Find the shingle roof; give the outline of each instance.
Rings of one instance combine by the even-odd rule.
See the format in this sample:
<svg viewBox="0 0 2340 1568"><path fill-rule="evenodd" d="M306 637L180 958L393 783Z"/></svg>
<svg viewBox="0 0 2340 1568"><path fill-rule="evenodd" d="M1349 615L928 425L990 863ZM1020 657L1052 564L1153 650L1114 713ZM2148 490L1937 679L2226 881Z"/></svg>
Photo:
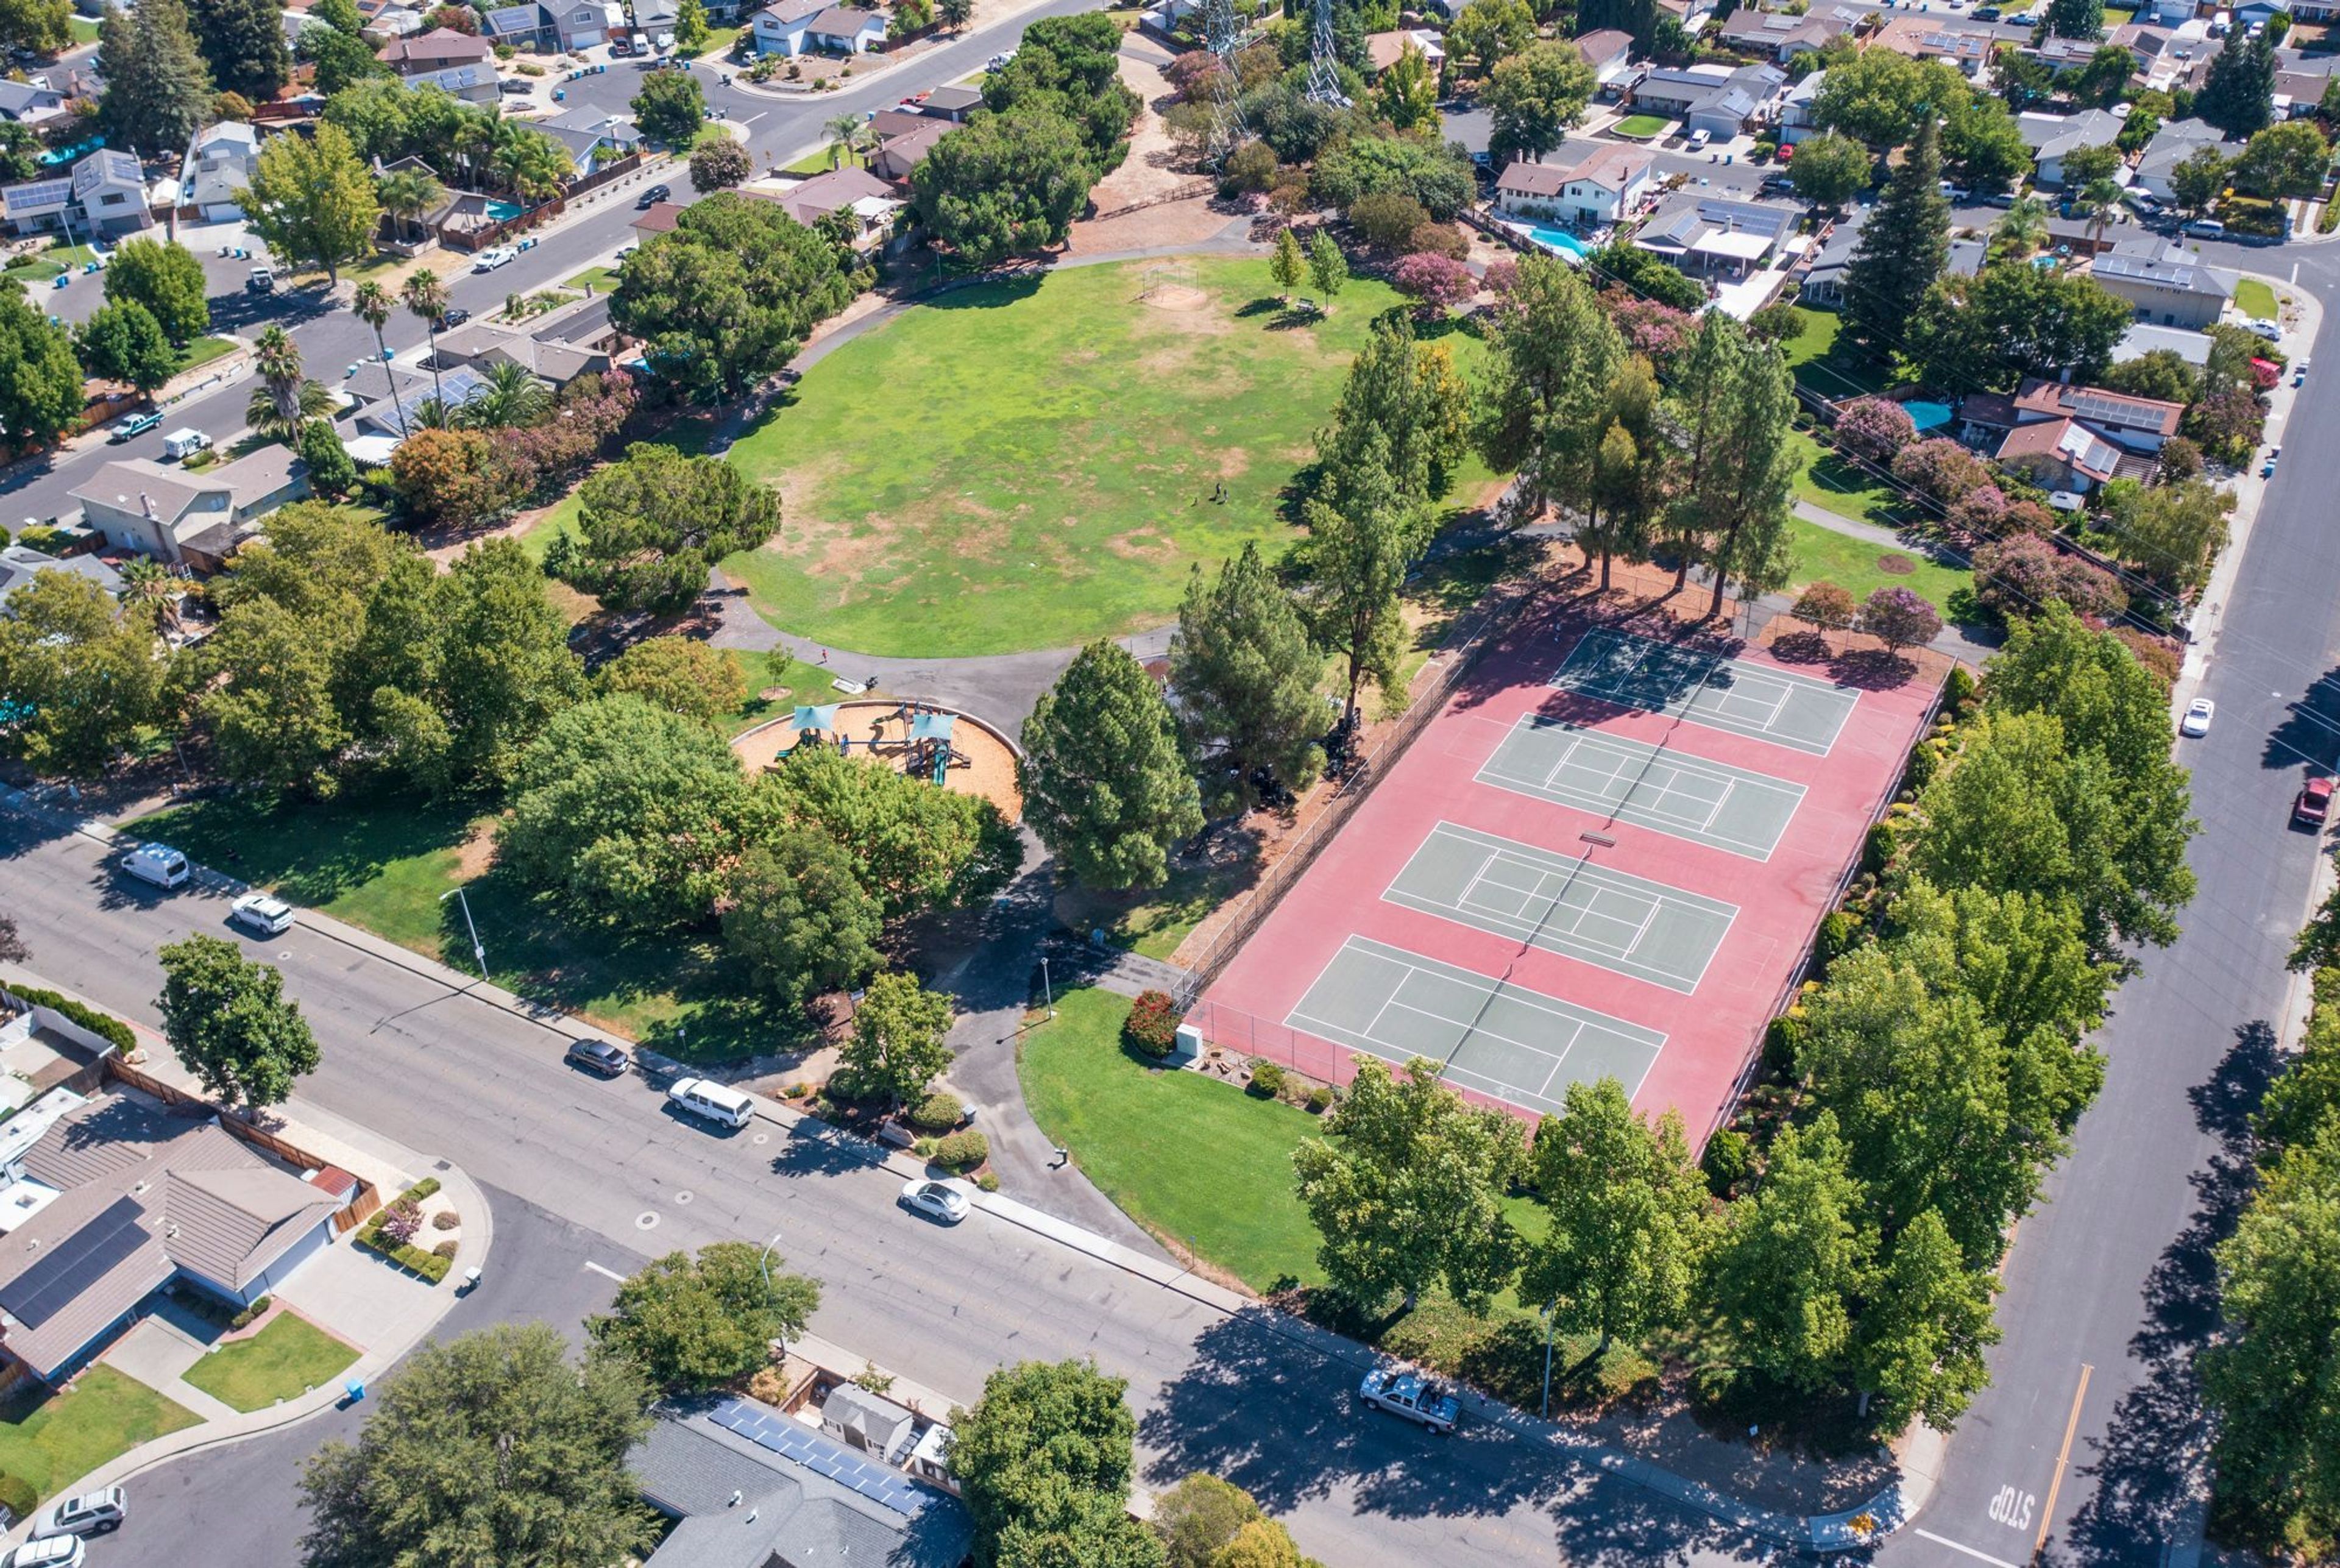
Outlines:
<svg viewBox="0 0 2340 1568"><path fill-rule="evenodd" d="M389 45L378 53L377 59L394 67L438 59L479 60L492 57L492 46L484 40L442 26Z"/></svg>
<svg viewBox="0 0 2340 1568"><path fill-rule="evenodd" d="M846 5L833 5L814 16L808 26L808 32L827 36L857 37L875 24L882 31L883 20L874 12Z"/></svg>
<svg viewBox="0 0 2340 1568"><path fill-rule="evenodd" d="M826 7L823 0L778 0L776 4L764 7L757 15L768 15L777 24L785 26L809 20L819 15Z"/></svg>
<svg viewBox="0 0 2340 1568"><path fill-rule="evenodd" d="M87 503L93 501L125 511L140 511L144 502L150 500L158 517L166 523L177 521L203 493L230 489L212 476L193 475L144 459L113 460L102 465L90 480L68 492L73 499Z"/></svg>

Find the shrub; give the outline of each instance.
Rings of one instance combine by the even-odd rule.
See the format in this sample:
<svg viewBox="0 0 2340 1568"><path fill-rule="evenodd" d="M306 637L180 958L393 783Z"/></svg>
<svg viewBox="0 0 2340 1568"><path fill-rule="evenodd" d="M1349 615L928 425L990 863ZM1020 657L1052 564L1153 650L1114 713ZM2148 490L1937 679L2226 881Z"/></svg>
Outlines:
<svg viewBox="0 0 2340 1568"><path fill-rule="evenodd" d="M1901 404L1884 398L1869 396L1851 400L1839 408L1834 432L1839 447L1851 456L1868 462L1885 465L1915 439L1915 423Z"/></svg>
<svg viewBox="0 0 2340 1568"><path fill-rule="evenodd" d="M1405 255L1396 263L1391 280L1399 292L1417 300L1424 312L1434 316L1469 301L1477 291L1477 281L1463 263L1441 254L1423 253Z"/></svg>
<svg viewBox="0 0 2340 1568"><path fill-rule="evenodd" d="M1865 838L1860 865L1863 871L1871 875L1881 874L1889 864L1898 847L1898 837L1889 824L1881 821L1871 824Z"/></svg>
<svg viewBox="0 0 2340 1568"><path fill-rule="evenodd" d="M2181 667L2181 658L2176 649L2166 640L2130 627L2114 628L2113 635L2129 649L2139 663L2166 686L2174 685Z"/></svg>
<svg viewBox="0 0 2340 1568"><path fill-rule="evenodd" d="M946 1133L956 1127L962 1118L961 1103L947 1093L930 1093L906 1115L906 1120L917 1130L937 1134Z"/></svg>
<svg viewBox="0 0 2340 1568"><path fill-rule="evenodd" d="M1122 1028L1125 1041L1135 1049L1158 1057L1167 1055L1175 1044L1175 1035L1180 1017L1173 999L1160 989L1148 989L1136 997Z"/></svg>
<svg viewBox="0 0 2340 1568"><path fill-rule="evenodd" d="M1727 1127L1719 1130L1710 1138L1701 1158L1701 1168L1708 1180L1710 1192L1718 1197L1728 1198L1736 1186L1752 1173L1754 1162L1752 1143L1744 1133Z"/></svg>
<svg viewBox="0 0 2340 1568"><path fill-rule="evenodd" d="M39 1494L35 1488L21 1478L11 1474L0 1474L0 1507L5 1507L18 1521L30 1516L37 1506Z"/></svg>
<svg viewBox="0 0 2340 1568"><path fill-rule="evenodd" d="M1796 1071L1797 1057L1809 1032L1809 1025L1804 1014L1792 1009L1775 1017L1767 1025L1761 1058L1766 1068L1783 1077L1793 1077Z"/></svg>
<svg viewBox="0 0 2340 1568"><path fill-rule="evenodd" d="M988 1157L988 1140L982 1132L971 1129L950 1134L934 1142L932 1158L935 1163L956 1171L963 1171L982 1165Z"/></svg>
<svg viewBox="0 0 2340 1568"><path fill-rule="evenodd" d="M1817 968L1823 975L1829 965L1860 943L1865 928L1859 918L1847 911L1836 910L1824 917L1819 924L1814 945L1814 959Z"/></svg>
<svg viewBox="0 0 2340 1568"><path fill-rule="evenodd" d="M269 1310L273 1298L263 1295L233 1315L228 1320L228 1325L231 1331L242 1330L256 1321Z"/></svg>
<svg viewBox="0 0 2340 1568"><path fill-rule="evenodd" d="M1431 223L1415 229L1404 241L1404 249L1410 253L1437 254L1458 263L1468 261L1469 241L1457 225ZM1516 268L1514 264L1512 281L1516 283Z"/></svg>
<svg viewBox="0 0 2340 1568"><path fill-rule="evenodd" d="M382 1235L394 1245L402 1245L411 1243L421 1227L421 1216L417 1211L402 1203L382 1211L378 1227Z"/></svg>
<svg viewBox="0 0 2340 1568"><path fill-rule="evenodd" d="M1859 613L1859 602L1849 590L1831 582L1822 581L1812 583L1801 592L1790 611L1792 617L1822 630L1844 630L1853 624Z"/></svg>
<svg viewBox="0 0 2340 1568"><path fill-rule="evenodd" d="M1247 1087L1248 1092L1265 1097L1275 1097L1281 1094L1286 1078L1285 1070L1277 1063L1262 1061L1253 1065L1251 1079Z"/></svg>
<svg viewBox="0 0 2340 1568"><path fill-rule="evenodd" d="M810 1085L801 1082L787 1085L782 1091L784 1097L793 1100L802 1098L810 1093Z"/></svg>
<svg viewBox="0 0 2340 1568"><path fill-rule="evenodd" d="M459 1216L453 1210L442 1210L434 1215L431 1221L432 1228L441 1231L456 1229L460 1222Z"/></svg>
<svg viewBox="0 0 2340 1568"><path fill-rule="evenodd" d="M1349 222L1364 242L1382 250L1393 249L1405 242L1416 231L1431 222L1431 216L1419 202L1400 192L1390 191L1360 196L1347 213Z"/></svg>
<svg viewBox="0 0 2340 1568"><path fill-rule="evenodd" d="M1905 788L1913 790L1921 790L1931 782L1938 768L1939 755L1929 739L1920 739L1912 749L1906 765L1903 782Z"/></svg>
<svg viewBox="0 0 2340 1568"><path fill-rule="evenodd" d="M1223 184L1234 193L1264 193L1274 189L1278 182L1281 170L1275 152L1263 141L1254 140L1244 143L1227 156L1223 173Z"/></svg>
<svg viewBox="0 0 2340 1568"><path fill-rule="evenodd" d="M1954 718L1961 714L1973 700L1978 690L1977 679L1967 666L1960 664L1954 667L1946 680L1944 687L1944 711Z"/></svg>
<svg viewBox="0 0 2340 1568"><path fill-rule="evenodd" d="M1320 1085L1310 1091L1306 1102L1306 1107L1310 1112L1321 1115L1332 1107L1335 1098L1334 1090L1328 1086Z"/></svg>
<svg viewBox="0 0 2340 1568"><path fill-rule="evenodd" d="M996 1193L1000 1186L999 1177L994 1173L987 1170L978 1175L976 1180L978 1188L987 1193Z"/></svg>
<svg viewBox="0 0 2340 1568"><path fill-rule="evenodd" d="M12 983L5 988L25 1005L49 1007L80 1027L102 1037L125 1054L136 1050L135 1037L128 1024L55 992Z"/></svg>
<svg viewBox="0 0 2340 1568"><path fill-rule="evenodd" d="M440 1240L431 1250L431 1255L442 1259L451 1260L457 1255L458 1243L452 1238Z"/></svg>
<svg viewBox="0 0 2340 1568"><path fill-rule="evenodd" d="M2111 574L2076 556L2068 556L2044 539L2024 533L1981 546L1974 555L1977 601L2002 616L2027 616L2060 599L2078 615L2101 618L2117 614L2127 607L2127 597Z"/></svg>
<svg viewBox="0 0 2340 1568"><path fill-rule="evenodd" d="M1924 492L1946 508L1990 480L1989 471L1967 449L1948 438L1934 438L1902 448L1893 458L1890 468L1894 477Z"/></svg>

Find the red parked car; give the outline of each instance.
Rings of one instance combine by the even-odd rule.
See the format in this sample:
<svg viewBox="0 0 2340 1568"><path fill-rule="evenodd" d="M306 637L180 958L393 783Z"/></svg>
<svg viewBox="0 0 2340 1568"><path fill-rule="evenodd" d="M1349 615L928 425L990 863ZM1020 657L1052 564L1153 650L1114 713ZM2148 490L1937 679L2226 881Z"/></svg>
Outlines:
<svg viewBox="0 0 2340 1568"><path fill-rule="evenodd" d="M2312 776L2306 779L2295 802L2293 817L2294 822L2320 831L2328 817L2335 784L2330 777Z"/></svg>

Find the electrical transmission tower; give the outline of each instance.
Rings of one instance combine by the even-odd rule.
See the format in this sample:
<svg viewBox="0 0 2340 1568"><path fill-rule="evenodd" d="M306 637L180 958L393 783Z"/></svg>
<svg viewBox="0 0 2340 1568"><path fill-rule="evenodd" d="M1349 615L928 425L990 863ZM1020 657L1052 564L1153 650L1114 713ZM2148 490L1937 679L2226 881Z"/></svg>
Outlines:
<svg viewBox="0 0 2340 1568"><path fill-rule="evenodd" d="M1206 166L1222 168L1228 154L1247 137L1240 105L1241 89L1236 60L1245 32L1234 11L1233 0L1207 0L1205 11L1205 45L1220 65L1213 91L1213 122L1206 155Z"/></svg>
<svg viewBox="0 0 2340 1568"><path fill-rule="evenodd" d="M1306 95L1310 100L1334 107L1346 108L1351 102L1342 89L1335 64L1337 55L1334 27L1333 0L1314 0L1311 52Z"/></svg>

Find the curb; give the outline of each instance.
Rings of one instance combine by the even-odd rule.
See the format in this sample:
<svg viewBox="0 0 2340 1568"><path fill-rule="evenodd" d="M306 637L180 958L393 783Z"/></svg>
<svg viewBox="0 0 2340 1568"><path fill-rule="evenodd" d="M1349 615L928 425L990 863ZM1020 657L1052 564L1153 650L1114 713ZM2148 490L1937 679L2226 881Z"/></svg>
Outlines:
<svg viewBox="0 0 2340 1568"><path fill-rule="evenodd" d="M1826 1554L1868 1548L1901 1528L1922 1508L1934 1488L1934 1474L1904 1462L1905 1475L1856 1509L1823 1515L1796 1515L1754 1507L1639 1457L1564 1430L1464 1385L1456 1386L1461 1404L1479 1420L1670 1499L1720 1523L1793 1549ZM1229 1317L1254 1311L1267 1331L1361 1371L1389 1360L1360 1344L1198 1276L1175 1264L1156 1261L1008 1197L976 1192L974 1205L1006 1223L1149 1281ZM567 1037L598 1037L557 1011L534 1009L502 990L305 908L298 923ZM800 1131L868 1165L908 1179L927 1176L925 1162L879 1146L768 1097L748 1092L757 1116L793 1132ZM283 1407L282 1420L172 1446L180 1434L141 1446L76 1484L76 1490L132 1475L181 1454L239 1440L318 1413L339 1395L323 1389ZM21 790L0 790L0 806L108 845L136 839L103 823L55 811ZM663 1079L687 1075L691 1069L652 1050L636 1048L637 1062ZM248 885L197 865L193 879L214 891L241 892ZM371 1356L359 1362L351 1375L377 1370ZM451 1272L442 1285L451 1297L458 1276ZM1854 1528L1856 1519L1871 1522L1866 1531Z"/></svg>

